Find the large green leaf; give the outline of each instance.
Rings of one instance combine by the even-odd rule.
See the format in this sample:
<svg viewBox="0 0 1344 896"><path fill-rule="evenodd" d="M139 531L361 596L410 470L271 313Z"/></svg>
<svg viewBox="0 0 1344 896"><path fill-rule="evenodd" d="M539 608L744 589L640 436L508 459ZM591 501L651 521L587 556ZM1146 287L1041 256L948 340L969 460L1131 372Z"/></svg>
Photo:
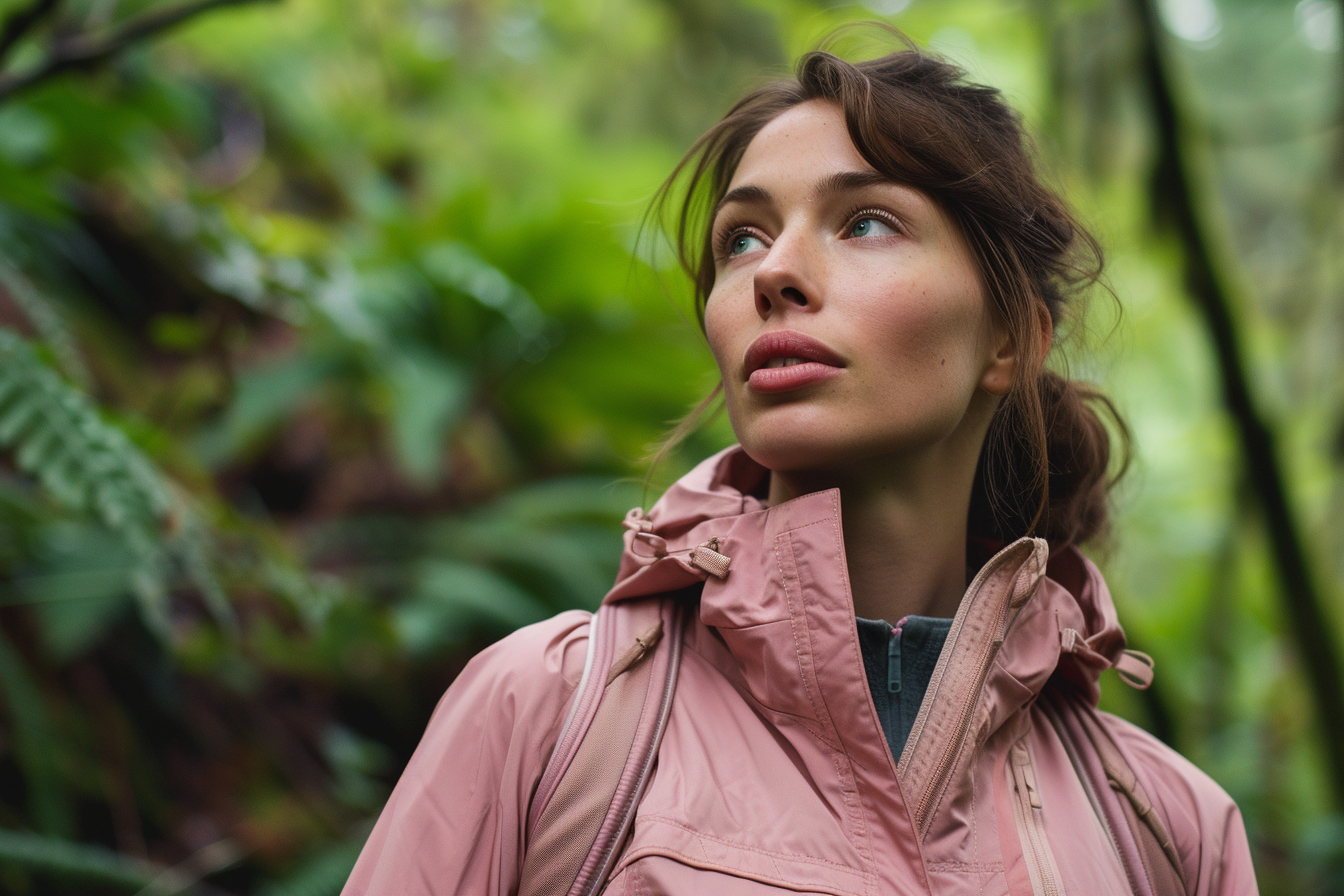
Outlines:
<svg viewBox="0 0 1344 896"><path fill-rule="evenodd" d="M418 576L414 591L397 609L394 619L396 630L411 655L426 655L429 651L457 643L476 627L483 625L498 630L507 630L538 621L549 615L547 607L534 596L502 576L487 568L449 561L432 561L424 564Z"/></svg>
<svg viewBox="0 0 1344 896"><path fill-rule="evenodd" d="M471 385L468 373L449 360L421 351L401 351L388 359L386 374L392 389L391 432L398 457L407 473L417 482L427 485L433 484L444 471L443 459L449 435L468 406Z"/></svg>
<svg viewBox="0 0 1344 896"><path fill-rule="evenodd" d="M12 830L0 830L0 864L40 871L59 877L115 885L131 893L162 894L181 891L181 887L173 887L167 879L154 886L162 871L148 863L128 857L96 844L87 844Z"/></svg>

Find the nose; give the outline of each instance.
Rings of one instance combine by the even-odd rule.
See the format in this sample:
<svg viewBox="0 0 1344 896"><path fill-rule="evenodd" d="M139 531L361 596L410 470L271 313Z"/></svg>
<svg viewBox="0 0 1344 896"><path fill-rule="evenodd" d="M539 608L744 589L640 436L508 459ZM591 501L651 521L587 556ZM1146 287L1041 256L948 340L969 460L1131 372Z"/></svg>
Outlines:
<svg viewBox="0 0 1344 896"><path fill-rule="evenodd" d="M820 296L816 268L817 262L810 249L800 237L781 233L771 245L767 255L756 268L754 276L755 305L758 313L763 319L791 308L816 310Z"/></svg>

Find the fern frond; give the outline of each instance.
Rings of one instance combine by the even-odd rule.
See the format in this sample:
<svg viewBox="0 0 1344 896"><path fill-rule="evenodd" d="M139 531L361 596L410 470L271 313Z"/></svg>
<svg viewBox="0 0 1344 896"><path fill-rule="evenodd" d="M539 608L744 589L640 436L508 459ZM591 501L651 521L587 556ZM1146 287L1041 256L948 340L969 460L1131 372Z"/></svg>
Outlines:
<svg viewBox="0 0 1344 896"><path fill-rule="evenodd" d="M0 258L0 289L4 290L31 324L44 343L49 346L63 373L82 388L88 388L91 380L76 341L64 318L50 300L43 296L21 272Z"/></svg>
<svg viewBox="0 0 1344 896"><path fill-rule="evenodd" d="M11 330L0 328L0 450L10 450L19 469L33 477L58 504L78 513L90 515L121 535L138 560L133 585L147 624L161 635L167 636L167 587L170 573L177 567L196 584L216 618L230 630L234 622L228 602L208 563L205 527L186 501L122 430L104 420L91 400L54 372L27 342Z"/></svg>

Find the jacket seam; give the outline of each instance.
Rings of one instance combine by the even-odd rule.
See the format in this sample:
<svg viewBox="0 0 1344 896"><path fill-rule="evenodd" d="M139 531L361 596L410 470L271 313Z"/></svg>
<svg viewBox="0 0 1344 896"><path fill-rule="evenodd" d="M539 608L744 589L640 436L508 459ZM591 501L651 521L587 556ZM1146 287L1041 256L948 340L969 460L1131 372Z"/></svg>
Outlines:
<svg viewBox="0 0 1344 896"><path fill-rule="evenodd" d="M813 728L812 721L804 716L774 707L763 702L744 685L740 685L727 676L712 658L686 641L683 646L684 655L693 654L708 667L740 697L755 709L789 721L820 741L829 748L830 746ZM685 672L679 672L679 682L681 676ZM781 620L781 622L788 622L791 620Z"/></svg>
<svg viewBox="0 0 1344 896"><path fill-rule="evenodd" d="M808 681L808 670L803 667L802 646L799 642L800 625L810 659L813 655L807 607L794 557L792 533L808 526L822 524L828 520L819 520L781 533L774 541L776 557L791 617L799 672L818 724L835 734L835 740L817 735L831 750L831 760L840 783L840 790L847 812L847 829L852 845L867 868L876 871L876 864L868 838L868 820L862 805L852 759L844 748L818 685L815 695ZM797 606L790 594L788 582L784 577L783 558L779 548L782 540L788 553L797 591ZM832 514L830 525L833 542L838 545L836 525ZM832 555L838 568L843 566L843 558L838 552ZM868 880L865 890L870 894L874 893L875 880ZM815 676L815 663L811 662L811 671Z"/></svg>
<svg viewBox="0 0 1344 896"><path fill-rule="evenodd" d="M946 861L942 862L927 862L927 869L931 872L969 872L979 874L990 874L1002 872L1005 866L1003 862L969 862ZM981 887L983 891L983 882Z"/></svg>
<svg viewBox="0 0 1344 896"><path fill-rule="evenodd" d="M834 526L833 521L823 518L781 529L776 535L776 539L780 536L789 534L814 526L823 525L831 522Z"/></svg>
<svg viewBox="0 0 1344 896"><path fill-rule="evenodd" d="M850 815L850 825L853 844L860 857L874 873L873 877L867 880L867 892L872 893L876 882L875 863L871 851L868 847L867 818L863 811L862 801L859 797L852 761L846 752L832 751L832 760L842 784L841 791Z"/></svg>
<svg viewBox="0 0 1344 896"><path fill-rule="evenodd" d="M769 850L699 831L679 820L664 815L650 814L641 817L647 821L657 821L685 831L700 839L710 841L764 856L773 859L788 859L835 869L857 877L868 879L876 876L871 872L855 868L842 863L805 854L782 851Z"/></svg>
<svg viewBox="0 0 1344 896"><path fill-rule="evenodd" d="M978 763L973 763L970 768L971 786L971 803L970 822L972 838L972 854L974 858L974 864L980 864L981 855L978 834L979 829L978 816ZM983 892L985 881L981 878L979 890ZM983 751L983 743L981 749L976 752Z"/></svg>
<svg viewBox="0 0 1344 896"><path fill-rule="evenodd" d="M853 759L846 748L844 755L854 790L852 811L857 818L856 842L855 847L868 866L876 873L876 861L870 840L869 818L864 808L864 801L858 793L858 784ZM832 496L832 513L826 518L830 525L833 543L836 547L833 555L844 593L850 595L852 613L852 591L847 572L847 565L843 552L843 534L838 525L839 511L838 499ZM870 882L868 888L870 893L875 892L875 882ZM862 657L852 657L861 667ZM889 748L884 752L888 757L891 752ZM852 646L857 641L851 640ZM871 721L876 722L875 716Z"/></svg>
<svg viewBox="0 0 1344 896"><path fill-rule="evenodd" d="M725 873L732 877L748 880L752 880L774 886L781 884L789 888L800 887L805 888L809 892L839 892L853 895L853 890L847 889L827 883L819 886L813 882L796 881L782 876L772 879L758 873L706 859L693 857L672 848L650 847L642 847L634 852L630 867L635 867L639 860L648 857L659 857L671 859L701 869ZM864 882L870 890L872 882L865 873Z"/></svg>
<svg viewBox="0 0 1344 896"><path fill-rule="evenodd" d="M784 571L784 564L780 549L780 542L783 538L792 561L792 544L789 535L793 530L789 530L776 537L773 546L782 587L790 613L791 631L795 649L795 658L803 687L814 716L814 721L818 729L823 728L823 718L829 720L829 715L821 712L803 661L803 648L799 636L799 609L795 605L794 595ZM821 730L813 730L813 734L832 750L840 750L840 745L834 741ZM802 601L801 590L799 587L797 597L798 603ZM805 615L801 622L806 634L806 620ZM796 577L796 568L791 562L790 566L794 571Z"/></svg>

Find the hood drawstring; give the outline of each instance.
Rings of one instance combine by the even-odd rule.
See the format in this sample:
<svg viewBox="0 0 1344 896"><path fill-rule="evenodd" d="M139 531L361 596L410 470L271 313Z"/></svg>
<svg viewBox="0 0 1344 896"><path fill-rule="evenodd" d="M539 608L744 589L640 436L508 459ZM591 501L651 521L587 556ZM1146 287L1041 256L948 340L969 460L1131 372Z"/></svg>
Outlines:
<svg viewBox="0 0 1344 896"><path fill-rule="evenodd" d="M636 544L643 543L651 547L653 559L660 559L668 554L666 540L652 533L653 524L644 514L642 508L635 507L628 511L622 523L623 527L631 531L633 536L631 547L632 552L639 554L634 549Z"/></svg>
<svg viewBox="0 0 1344 896"><path fill-rule="evenodd" d="M1154 673L1154 661L1152 657L1140 651L1129 649L1125 649L1117 660L1114 667L1120 678L1132 687L1142 690L1146 689L1152 684Z"/></svg>
<svg viewBox="0 0 1344 896"><path fill-rule="evenodd" d="M632 532L632 552L635 544L644 543L652 550L652 559L660 559L671 555L688 553L688 561L698 569L720 579L727 577L732 559L719 552L720 539L716 536L689 549L668 551L666 539L653 533L653 525L639 506L628 511L622 525Z"/></svg>
<svg viewBox="0 0 1344 896"><path fill-rule="evenodd" d="M1152 684L1154 673L1154 660L1148 655L1140 651L1129 649L1124 649L1113 664L1093 649L1075 628L1061 628L1061 648L1063 652L1077 655L1092 664L1114 668L1121 680L1132 687L1142 690L1148 688Z"/></svg>

